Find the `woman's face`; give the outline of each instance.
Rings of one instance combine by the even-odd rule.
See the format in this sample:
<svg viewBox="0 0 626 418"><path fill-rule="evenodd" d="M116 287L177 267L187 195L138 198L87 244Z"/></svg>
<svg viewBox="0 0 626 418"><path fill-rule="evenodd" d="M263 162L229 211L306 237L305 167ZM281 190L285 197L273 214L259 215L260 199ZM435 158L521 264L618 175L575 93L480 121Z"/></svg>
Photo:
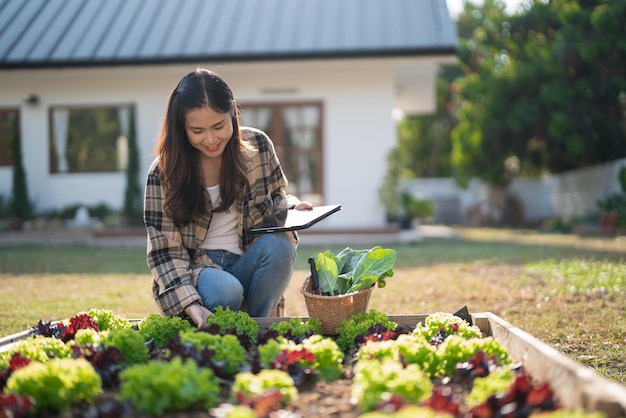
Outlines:
<svg viewBox="0 0 626 418"><path fill-rule="evenodd" d="M187 111L185 119L185 130L190 144L200 152L202 156L209 158L217 158L221 156L226 146L233 135L233 129L232 116L230 112L224 113L218 112L207 106Z"/></svg>

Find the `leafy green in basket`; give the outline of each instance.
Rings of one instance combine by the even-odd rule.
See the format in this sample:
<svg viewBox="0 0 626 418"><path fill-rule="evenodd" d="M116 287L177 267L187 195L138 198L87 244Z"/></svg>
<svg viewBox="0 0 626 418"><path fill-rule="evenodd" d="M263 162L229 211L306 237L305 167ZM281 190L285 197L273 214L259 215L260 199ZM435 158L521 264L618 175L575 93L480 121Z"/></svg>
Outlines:
<svg viewBox="0 0 626 418"><path fill-rule="evenodd" d="M386 286L385 278L393 276L393 266L396 260L396 251L378 246L369 249L355 250L349 247L336 254L328 250L317 254L314 258L321 294L333 296L346 294L366 289L377 283L380 288Z"/></svg>

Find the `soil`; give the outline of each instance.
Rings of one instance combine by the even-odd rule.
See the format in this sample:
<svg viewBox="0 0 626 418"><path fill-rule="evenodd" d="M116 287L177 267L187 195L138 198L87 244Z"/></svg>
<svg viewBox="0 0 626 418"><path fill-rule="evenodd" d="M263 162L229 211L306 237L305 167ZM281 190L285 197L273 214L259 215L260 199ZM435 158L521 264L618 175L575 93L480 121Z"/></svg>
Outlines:
<svg viewBox="0 0 626 418"><path fill-rule="evenodd" d="M288 409L297 412L302 418L325 417L338 417L347 418L358 417L359 413L359 409L357 405L351 402L351 379L342 379L332 382L318 382L313 390L304 392L292 403Z"/></svg>

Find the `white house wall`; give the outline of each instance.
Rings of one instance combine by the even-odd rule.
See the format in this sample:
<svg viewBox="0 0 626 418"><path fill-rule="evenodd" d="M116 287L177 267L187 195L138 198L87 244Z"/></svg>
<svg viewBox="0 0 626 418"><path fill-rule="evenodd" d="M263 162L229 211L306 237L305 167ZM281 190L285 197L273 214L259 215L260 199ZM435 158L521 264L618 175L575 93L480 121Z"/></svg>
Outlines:
<svg viewBox="0 0 626 418"><path fill-rule="evenodd" d="M334 61L289 62L204 65L221 73L234 90L239 102L304 101L319 101L323 102L325 204L341 203L345 209L323 222L325 228L370 228L384 225L384 214L378 198L378 189L386 170L386 155L396 142L396 134L391 112L394 107L394 60L338 60ZM153 148L169 93L179 79L196 65L174 65L166 66L0 71L0 107L20 107L21 113L23 160L26 168L28 191L38 210L52 209L78 203L89 205L104 203L117 210L122 207L126 180L124 173L88 174L49 174L49 140L48 111L50 106L65 105L114 105L134 103L136 111L136 125L140 163L141 183L154 156ZM2 169L0 173L0 194L7 196L11 193L11 170ZM29 94L37 94L41 100L38 106L26 105L24 101ZM434 78L423 82L434 88Z"/></svg>

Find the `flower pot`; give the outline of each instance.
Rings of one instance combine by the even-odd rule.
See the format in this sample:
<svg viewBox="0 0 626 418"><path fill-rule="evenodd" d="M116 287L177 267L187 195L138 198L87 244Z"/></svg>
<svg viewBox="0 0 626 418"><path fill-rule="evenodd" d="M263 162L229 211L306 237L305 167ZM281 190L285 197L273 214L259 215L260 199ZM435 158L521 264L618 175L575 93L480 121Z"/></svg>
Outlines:
<svg viewBox="0 0 626 418"><path fill-rule="evenodd" d="M345 320L358 313L363 313L367 312L370 297L374 286L363 290L343 295L331 296L318 295L313 293L311 276L309 273L304 282L301 291L305 299L307 310L310 318L318 318L321 322L322 333L325 335L337 335L336 330L340 323Z"/></svg>

